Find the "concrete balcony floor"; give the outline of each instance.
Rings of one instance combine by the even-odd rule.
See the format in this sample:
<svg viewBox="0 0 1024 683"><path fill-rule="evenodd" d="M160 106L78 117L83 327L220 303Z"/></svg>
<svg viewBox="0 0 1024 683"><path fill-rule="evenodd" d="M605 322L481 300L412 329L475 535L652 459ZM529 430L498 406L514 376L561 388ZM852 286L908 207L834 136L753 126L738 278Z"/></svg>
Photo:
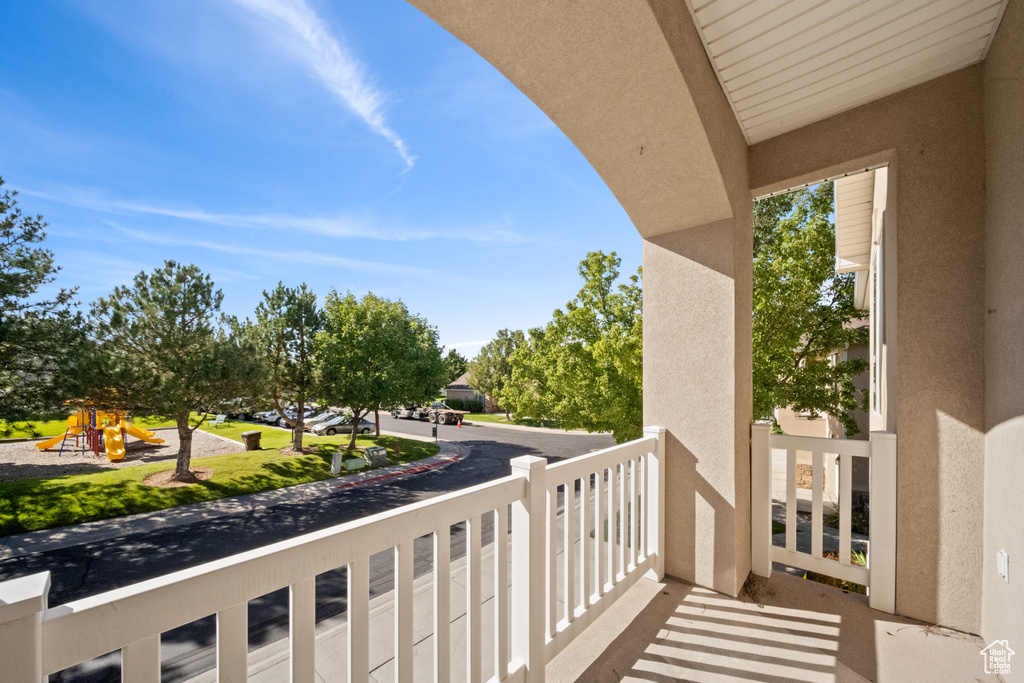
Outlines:
<svg viewBox="0 0 1024 683"><path fill-rule="evenodd" d="M998 681L997 676L985 674L980 650L985 646L976 637L872 610L863 596L777 572L768 580L753 577L739 599L670 579L662 583L641 580L587 630L546 667L549 683L623 681L666 683L681 681L850 681L934 682L939 681Z"/></svg>

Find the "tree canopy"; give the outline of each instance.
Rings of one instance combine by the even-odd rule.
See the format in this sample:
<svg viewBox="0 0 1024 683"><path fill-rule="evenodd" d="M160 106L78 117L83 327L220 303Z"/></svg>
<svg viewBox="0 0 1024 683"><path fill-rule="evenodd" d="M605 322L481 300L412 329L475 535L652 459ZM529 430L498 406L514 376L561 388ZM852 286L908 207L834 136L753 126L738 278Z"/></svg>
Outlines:
<svg viewBox="0 0 1024 683"><path fill-rule="evenodd" d="M428 400L443 382L444 372L437 331L422 318L410 313L402 301L391 301L368 293L360 300L350 293L343 296L333 291L326 296L324 326L316 337L318 374L323 398L334 405L350 407L355 425L367 412L402 404ZM354 428L348 449L355 449L356 432Z"/></svg>
<svg viewBox="0 0 1024 683"><path fill-rule="evenodd" d="M454 381L467 371L468 367L468 360L454 348L449 350L443 359L445 379L445 385L449 384Z"/></svg>
<svg viewBox="0 0 1024 683"><path fill-rule="evenodd" d="M222 292L214 289L214 281L195 266L166 261L164 267L137 274L131 286L118 286L109 296L98 299L91 307L91 327L96 343L90 367L81 368L94 379L86 398L125 410L150 412L176 421L180 445L175 472L175 479L191 481L190 463L192 434L205 416L190 424L190 413L239 395L249 380L245 373L252 370L251 360L230 332L229 320L220 315Z"/></svg>
<svg viewBox="0 0 1024 683"><path fill-rule="evenodd" d="M41 216L26 216L18 206L17 192L3 190L4 181L0 177L0 419L9 427L12 422L38 417L38 413L57 408L66 396L66 390L73 368L70 363L71 351L82 342L82 318L71 306L76 289L51 290L60 268L55 265L53 252L35 245L44 241L46 224Z"/></svg>
<svg viewBox="0 0 1024 683"><path fill-rule="evenodd" d="M323 327L323 313L317 308L316 295L304 285L289 289L279 282L275 290L263 292L263 299L256 308L255 338L263 371L260 385L264 387L268 399L286 422L294 428L293 449L302 451L304 417L303 412L306 403L315 396L316 378L315 357L314 353L316 336ZM283 402L295 402L297 416L294 420L285 415Z"/></svg>
<svg viewBox="0 0 1024 683"><path fill-rule="evenodd" d="M529 339L511 355L511 379L501 392L501 399L517 416L554 419L567 429L585 429L589 431L611 431L618 444L642 436L643 413L642 394L642 288L640 273L617 285L621 261L615 253L590 252L580 264L579 273L584 283L576 297L566 304L565 311L556 310L546 327L530 330Z"/></svg>
<svg viewBox="0 0 1024 683"><path fill-rule="evenodd" d="M867 343L868 331L852 323L865 314L854 305L854 275L835 273L835 227L833 221L833 184L829 182L815 187L759 200L754 205L753 347L754 419L774 419L774 409L787 406L812 415L828 414L841 421L849 436L859 431L852 412L863 405L866 396L858 400L852 379L868 367L862 358L833 363L829 356L849 345Z"/></svg>
<svg viewBox="0 0 1024 683"><path fill-rule="evenodd" d="M512 356L518 348L526 343L525 335L519 330L502 329L498 331L495 338L483 346L475 358L469 364L469 384L477 391L490 396L504 406L504 389L512 374Z"/></svg>

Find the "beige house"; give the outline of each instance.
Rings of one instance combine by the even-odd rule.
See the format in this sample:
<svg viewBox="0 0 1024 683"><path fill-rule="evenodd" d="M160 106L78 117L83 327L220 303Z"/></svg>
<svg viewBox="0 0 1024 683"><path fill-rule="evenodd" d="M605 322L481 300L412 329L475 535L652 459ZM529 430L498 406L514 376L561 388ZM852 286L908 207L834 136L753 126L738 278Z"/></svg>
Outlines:
<svg viewBox="0 0 1024 683"><path fill-rule="evenodd" d="M216 612L221 681L246 677L245 601L285 586L291 592L291 636L283 661L293 681L310 681L343 650L320 650L314 626L315 575L348 565L347 667L352 680L365 681L393 666L394 680L448 680L454 665L469 672L468 680L719 680L725 677L786 680L987 680L978 652L989 641L1024 642L1024 362L1024 114L1024 0L818 2L814 0L620 0L607 4L568 0L412 0L415 5L494 65L559 126L608 184L644 240L644 439L551 465L531 456L514 461L511 476L486 484L72 604L46 607L46 573L0 585L0 679L29 680L120 648L128 681L159 680L160 632ZM872 171L869 244L854 239L842 258L864 276L872 313L870 441L829 440L838 449L872 459L872 517L869 568L823 560L820 536L809 549L771 548L764 452L811 442L770 438L751 418L752 200L770 193ZM771 574L771 560L804 555L806 564L867 582L871 607L822 585ZM368 597L370 554L394 551L397 589L388 610L378 612ZM426 534L434 539L432 617L418 611L412 540ZM465 522L466 560L450 561L450 525ZM386 625L394 648L377 659L368 632L377 623ZM481 519L512 540L481 552ZM908 618L961 630L965 635L941 639ZM417 641L412 624L418 614L431 635ZM481 582L501 588L482 604ZM849 547L849 531L840 529L839 550ZM642 534L616 525L634 520Z"/></svg>
<svg viewBox="0 0 1024 683"><path fill-rule="evenodd" d="M488 395L478 392L469 385L469 374L467 371L445 387L446 400L477 401L485 412L493 412L497 409L496 402Z"/></svg>

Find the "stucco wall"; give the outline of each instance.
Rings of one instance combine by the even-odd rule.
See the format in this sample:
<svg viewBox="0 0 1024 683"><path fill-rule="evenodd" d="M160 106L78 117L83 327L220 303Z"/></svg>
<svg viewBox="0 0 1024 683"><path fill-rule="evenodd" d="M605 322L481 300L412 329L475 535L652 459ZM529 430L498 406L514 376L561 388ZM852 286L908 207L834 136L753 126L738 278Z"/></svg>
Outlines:
<svg viewBox="0 0 1024 683"><path fill-rule="evenodd" d="M890 285L895 275L895 328L899 354L895 385L898 449L897 612L977 633L981 624L981 598L984 442L984 378L985 166L982 109L982 67L970 67L759 144L750 148L751 188L782 188L797 180L811 181L873 161L890 162L890 181L886 276Z"/></svg>
<svg viewBox="0 0 1024 683"><path fill-rule="evenodd" d="M1015 638L1011 643L1024 643L1024 564L1024 510L1019 501L1024 490L1024 362L1020 345L1024 335L1024 150L1024 2L1011 0L984 66L987 215L985 357L986 383L985 529L982 633L987 640ZM996 572L996 552L1006 550L1010 556L1010 583L1003 582Z"/></svg>
<svg viewBox="0 0 1024 683"><path fill-rule="evenodd" d="M734 596L741 589L750 569L749 500L749 430L752 411L751 362L752 254L752 206L748 192L747 146L710 65L684 3L667 0L652 0L651 6L702 119L729 200L733 218L645 239L644 246L644 423L667 427L666 572ZM679 216L678 225L687 226L687 218Z"/></svg>

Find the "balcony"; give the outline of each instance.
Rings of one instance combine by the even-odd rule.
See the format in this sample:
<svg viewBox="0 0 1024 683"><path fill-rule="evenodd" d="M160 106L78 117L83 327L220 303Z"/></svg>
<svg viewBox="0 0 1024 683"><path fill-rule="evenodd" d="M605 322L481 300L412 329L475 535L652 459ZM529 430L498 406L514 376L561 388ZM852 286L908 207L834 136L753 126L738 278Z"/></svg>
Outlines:
<svg viewBox="0 0 1024 683"><path fill-rule="evenodd" d="M869 585L870 599L783 574L751 578L739 599L664 577L664 429L648 427L642 439L552 465L536 456L514 459L509 477L53 608L47 606L48 573L0 583L0 680L34 682L93 658L120 650L122 680L132 683L161 680L160 633L216 614L216 668L195 681L410 681L677 680L936 680L954 674L980 678L979 645L971 637L894 617L868 605L891 610L890 522L879 527L867 568L831 563ZM873 458L873 472L886 473L895 441L882 434L872 442L789 442L755 426L753 443L752 552L755 572L771 575L771 559L822 569L820 539L806 554L787 541L786 547L771 548L771 448L815 450L815 482L819 482L823 448ZM248 646L247 601L283 587L289 589L289 638L252 651ZM342 567L347 570L347 613L335 623L316 623L316 575ZM384 557L392 590L371 596L371 571ZM821 535L821 486L815 486L812 532ZM883 483L879 485L873 517L887 520ZM453 554L452 529L457 524L466 549ZM849 489L850 464L840 464L840 491ZM849 548L849 504L839 539ZM795 515L795 493L786 508Z"/></svg>

